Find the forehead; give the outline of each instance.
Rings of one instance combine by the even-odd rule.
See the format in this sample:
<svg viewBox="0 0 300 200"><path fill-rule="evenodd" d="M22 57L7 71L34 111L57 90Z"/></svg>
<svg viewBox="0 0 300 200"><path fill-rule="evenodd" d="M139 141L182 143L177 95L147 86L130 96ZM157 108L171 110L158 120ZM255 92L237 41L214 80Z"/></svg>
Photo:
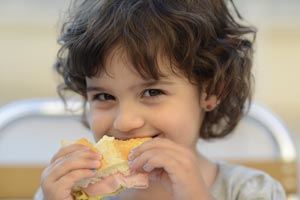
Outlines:
<svg viewBox="0 0 300 200"><path fill-rule="evenodd" d="M149 62L145 62L139 63L133 58L128 53L125 48L121 46L118 46L108 51L104 61L104 65L102 69L98 75L101 77L107 75L113 77L120 73L125 79L129 72L130 73L143 79L153 79L157 80L163 77L176 76L180 76L176 67L169 58L159 51L155 59ZM148 63L154 63L151 65Z"/></svg>

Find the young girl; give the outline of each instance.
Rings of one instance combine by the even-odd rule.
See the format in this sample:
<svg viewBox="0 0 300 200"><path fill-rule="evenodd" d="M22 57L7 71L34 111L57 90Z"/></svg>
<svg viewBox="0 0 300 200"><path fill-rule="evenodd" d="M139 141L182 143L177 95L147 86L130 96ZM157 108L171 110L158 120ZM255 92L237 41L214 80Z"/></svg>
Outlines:
<svg viewBox="0 0 300 200"><path fill-rule="evenodd" d="M74 2L70 10L70 14L63 26L60 39L62 46L58 55L57 70L64 80L64 85L59 87L61 95L64 90L71 90L83 96L89 106L88 122L96 141L107 135L122 139L145 137L155 138L136 148L129 157L132 171L149 172L150 184L148 189L129 189L114 197L114 199L144 199L204 200L285 199L284 192L280 184L262 172L221 162L214 162L203 156L196 148L197 139L222 138L230 133L238 123L246 109L245 102L251 99L251 86L252 44L251 36L255 37L255 30L236 21L224 0L84 0ZM98 155L80 145L70 145L59 150L43 173L40 198L49 200L72 199L71 190L76 181L93 176L93 169L101 165Z"/></svg>

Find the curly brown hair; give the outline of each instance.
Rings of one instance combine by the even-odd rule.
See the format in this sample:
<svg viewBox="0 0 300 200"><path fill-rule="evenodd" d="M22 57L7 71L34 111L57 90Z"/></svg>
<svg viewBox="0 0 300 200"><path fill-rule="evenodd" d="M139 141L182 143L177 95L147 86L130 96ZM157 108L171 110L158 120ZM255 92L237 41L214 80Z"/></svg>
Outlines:
<svg viewBox="0 0 300 200"><path fill-rule="evenodd" d="M204 139L223 137L231 132L241 118L248 105L245 101L251 102L253 77L251 72L253 51L253 43L255 39L256 31L253 27L242 24L242 19L233 2L227 2L223 0L174 0L170 1L162 0L83 0L74 1L69 11L68 16L63 24L58 42L61 46L57 55L56 70L64 78L64 83L58 86L58 92L64 99L64 91L71 90L83 96L86 102L86 77L93 77L105 70L104 63L108 53L119 44L123 47L136 70L143 78L150 78L158 79L162 75L157 64L158 52L164 52L165 56L172 61L172 70L181 72L194 84L198 85L199 91L203 92L203 85L206 85L205 92L209 95L216 95L220 102L216 109L206 114L200 132L200 137Z"/></svg>

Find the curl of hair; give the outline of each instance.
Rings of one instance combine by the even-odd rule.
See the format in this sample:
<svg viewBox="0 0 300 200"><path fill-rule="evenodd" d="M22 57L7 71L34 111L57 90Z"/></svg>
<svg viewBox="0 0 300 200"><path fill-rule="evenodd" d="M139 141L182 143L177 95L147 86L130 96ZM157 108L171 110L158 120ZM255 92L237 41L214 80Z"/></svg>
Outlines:
<svg viewBox="0 0 300 200"><path fill-rule="evenodd" d="M163 75L160 71L156 60L161 51L170 60L173 71L182 73L194 84L198 86L200 92L205 92L209 95L216 95L221 103L212 111L206 113L200 132L200 137L204 139L223 137L233 130L247 109L246 102L251 102L253 77L251 73L253 50L253 43L255 39L256 31L253 27L241 24L242 19L236 9L233 2L229 3L222 0L174 0L170 1L160 0L133 0L129 1L121 0L99 0L95 1L89 0L73 2L68 16L63 24L58 42L62 46L58 52L55 68L59 75L64 79L64 83L58 86L58 92L64 98L64 90L71 90L86 98L86 86L85 77L93 77L106 70L104 65L106 57L113 48L120 46L124 48L129 59L139 74L144 78L150 77L156 79ZM228 8L232 4L232 11Z"/></svg>

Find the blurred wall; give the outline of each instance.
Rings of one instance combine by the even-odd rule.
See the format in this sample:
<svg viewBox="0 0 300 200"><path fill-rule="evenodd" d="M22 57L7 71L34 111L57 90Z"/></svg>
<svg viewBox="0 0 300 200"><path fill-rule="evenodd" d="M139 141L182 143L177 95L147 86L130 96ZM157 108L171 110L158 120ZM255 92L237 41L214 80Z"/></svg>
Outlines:
<svg viewBox="0 0 300 200"><path fill-rule="evenodd" d="M300 124L298 121L300 118L300 59L299 61L300 53L300 0L254 0L250 1L244 0L240 0L238 6L241 10L241 14L252 24L258 28L254 66L254 73L256 82L254 99L260 103L270 108L285 121L291 131L300 135Z"/></svg>
<svg viewBox="0 0 300 200"><path fill-rule="evenodd" d="M58 34L58 21L62 9L66 7L66 2L58 0L48 0L44 1L32 0L1 0L0 3L0 106L15 100L27 98L56 96L56 81L52 67L58 47L56 43L56 37Z"/></svg>
<svg viewBox="0 0 300 200"><path fill-rule="evenodd" d="M52 67L58 47L56 44L56 38L59 30L58 29L57 21L62 10L66 6L68 1L52 0L41 1L35 0L0 0L0 106L15 100L27 98L46 97L56 96L55 88L57 79L53 72ZM300 1L296 0L287 0L283 1L275 0L239 0L237 5L242 15L252 24L258 28L258 32L254 65L254 72L256 79L255 100L269 107L281 117L285 120L290 129L294 132L300 134L300 124L297 119L300 119L300 45L300 14L296 13L300 10Z"/></svg>

